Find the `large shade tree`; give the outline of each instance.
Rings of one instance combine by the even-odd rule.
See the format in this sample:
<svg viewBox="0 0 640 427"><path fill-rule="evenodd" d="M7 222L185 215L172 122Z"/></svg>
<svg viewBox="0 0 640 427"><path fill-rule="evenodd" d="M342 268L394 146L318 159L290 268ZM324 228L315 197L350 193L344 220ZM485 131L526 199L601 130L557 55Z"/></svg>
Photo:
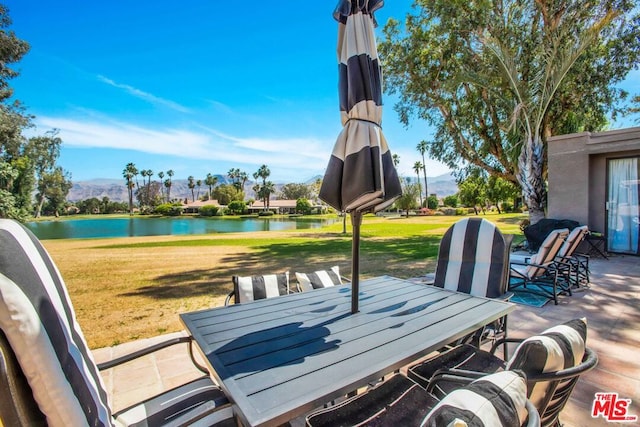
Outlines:
<svg viewBox="0 0 640 427"><path fill-rule="evenodd" d="M516 0L471 2L456 0L415 0L416 11L408 16L404 26L392 19L385 27L379 50L384 61L387 90L400 96L396 108L405 124L414 119L423 119L435 127L435 136L428 146L430 155L456 170L474 166L520 186L533 223L543 217L546 200L546 137L569 132L602 130L609 119L624 110L621 101L629 95L615 86L637 65L640 52L639 18L633 2L621 0L595 2L550 0L522 2Z"/></svg>
<svg viewBox="0 0 640 427"><path fill-rule="evenodd" d="M66 197L70 185L69 174L56 165L59 155L61 140L54 131L48 132L41 136L24 137L24 131L32 126L33 118L19 101L14 98L14 93L9 81L20 74L12 65L19 62L29 50L29 45L26 41L19 39L10 28L11 21L7 7L0 3L0 216L24 220L33 212L38 217L46 200L57 207L60 197ZM36 198L35 209L33 203L34 194Z"/></svg>

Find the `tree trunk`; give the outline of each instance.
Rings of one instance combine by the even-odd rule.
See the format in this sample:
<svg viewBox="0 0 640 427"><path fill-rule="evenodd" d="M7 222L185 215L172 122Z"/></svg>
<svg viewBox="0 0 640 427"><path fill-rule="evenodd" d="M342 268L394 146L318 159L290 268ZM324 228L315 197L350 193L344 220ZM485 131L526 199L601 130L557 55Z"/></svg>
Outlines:
<svg viewBox="0 0 640 427"><path fill-rule="evenodd" d="M41 215L42 208L44 203L44 196L40 196L39 195L35 213L35 218L39 218Z"/></svg>
<svg viewBox="0 0 640 427"><path fill-rule="evenodd" d="M523 200L529 211L529 219L531 226L545 217L546 193L543 177L543 145L539 135L532 138L528 138L523 145L519 160L519 169L517 177L522 189Z"/></svg>

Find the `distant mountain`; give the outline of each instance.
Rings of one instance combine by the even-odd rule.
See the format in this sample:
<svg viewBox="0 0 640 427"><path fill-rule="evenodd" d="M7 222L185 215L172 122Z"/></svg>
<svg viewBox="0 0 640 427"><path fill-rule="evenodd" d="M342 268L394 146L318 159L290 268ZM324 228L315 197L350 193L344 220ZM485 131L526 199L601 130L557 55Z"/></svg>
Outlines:
<svg viewBox="0 0 640 427"><path fill-rule="evenodd" d="M450 173L446 173L435 177L427 177L427 182L428 190L429 194L435 194L439 197L444 197L455 194L459 191L454 177ZM412 182L416 182L417 177L413 176L407 178ZM419 183L424 187L424 180L421 176Z"/></svg>
<svg viewBox="0 0 640 427"><path fill-rule="evenodd" d="M72 182L74 183L67 197L67 201L74 202L95 197L101 200L106 196L112 201L125 202L129 199L124 179L93 179L92 180ZM444 174L439 176L427 178L429 193L442 197L457 193L457 184L451 174ZM171 197L183 199L187 198L191 200L191 191L188 187L188 180L182 179L173 180L171 191ZM248 181L245 186L245 195L249 198L256 198L251 188L254 182ZM218 184L230 183L226 176L218 175ZM312 184L318 179L322 179L322 175L317 175L304 182L306 184ZM200 188L200 194L209 190L204 184ZM278 192L283 184L279 183L275 185ZM414 183L417 177L408 177ZM140 186L143 182L140 178ZM423 179L419 180L423 185ZM198 192L197 186L195 191Z"/></svg>
<svg viewBox="0 0 640 427"><path fill-rule="evenodd" d="M125 202L128 200L128 194L124 179L92 179L92 180L73 182L73 185L66 199L71 202L88 199L94 197L100 199L108 197L110 201ZM186 198L191 199L191 190L188 186L188 180L184 179L177 179L172 181L171 192L171 198L178 198L182 199ZM218 176L218 184L229 183L226 177ZM203 183L199 190L201 194L208 191L208 187ZM196 187L194 192L198 193L198 187ZM140 178L139 182L142 187L142 179Z"/></svg>

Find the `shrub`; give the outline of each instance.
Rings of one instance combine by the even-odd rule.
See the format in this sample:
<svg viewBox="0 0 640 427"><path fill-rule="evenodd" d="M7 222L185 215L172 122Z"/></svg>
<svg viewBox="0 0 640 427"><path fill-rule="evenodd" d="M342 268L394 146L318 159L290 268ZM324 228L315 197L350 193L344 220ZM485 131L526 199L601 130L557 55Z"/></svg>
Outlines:
<svg viewBox="0 0 640 427"><path fill-rule="evenodd" d="M260 216L273 216L275 212L267 210L269 211L261 211L257 214Z"/></svg>
<svg viewBox="0 0 640 427"><path fill-rule="evenodd" d="M310 214L311 212L311 204L308 199L304 198L298 198L296 202L296 211L305 214Z"/></svg>
<svg viewBox="0 0 640 427"><path fill-rule="evenodd" d="M450 216L454 216L457 214L457 210L455 208L451 207L442 207L444 208L439 208L438 211L444 215Z"/></svg>
<svg viewBox="0 0 640 427"><path fill-rule="evenodd" d="M199 208L199 215L202 216L208 216L208 217L212 216L216 216L218 213L219 209L217 206L211 205L206 205Z"/></svg>
<svg viewBox="0 0 640 427"><path fill-rule="evenodd" d="M428 197L427 202L427 207L430 209L434 210L438 208L438 200L437 196L433 195L432 195Z"/></svg>
<svg viewBox="0 0 640 427"><path fill-rule="evenodd" d="M465 209L463 208L456 208L456 212L455 215L460 216L465 215Z"/></svg>
<svg viewBox="0 0 640 427"><path fill-rule="evenodd" d="M508 202L502 202L501 205L502 210L505 212L513 212L513 204L512 204Z"/></svg>
<svg viewBox="0 0 640 427"><path fill-rule="evenodd" d="M234 214L241 214L245 213L246 209L246 205L244 201L243 201L236 200L229 203L227 208L229 212L233 213Z"/></svg>
<svg viewBox="0 0 640 427"><path fill-rule="evenodd" d="M180 216L182 213L182 206L179 204L174 204L167 203L159 205L155 208L155 213L165 216Z"/></svg>
<svg viewBox="0 0 640 427"><path fill-rule="evenodd" d="M449 207L454 207L454 208L458 206L458 199L457 195L451 195L444 197L443 202L444 206Z"/></svg>

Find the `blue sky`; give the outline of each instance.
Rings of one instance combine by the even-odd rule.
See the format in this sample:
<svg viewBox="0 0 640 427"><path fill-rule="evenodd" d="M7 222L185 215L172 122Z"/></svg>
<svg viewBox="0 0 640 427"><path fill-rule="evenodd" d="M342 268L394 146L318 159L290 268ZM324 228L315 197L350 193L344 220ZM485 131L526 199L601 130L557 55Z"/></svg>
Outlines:
<svg viewBox="0 0 640 427"><path fill-rule="evenodd" d="M126 164L133 161L139 169L158 171L175 170L174 179L186 179L189 175L202 179L209 173L224 175L231 168L238 168L251 175L262 164L268 165L276 182L301 182L323 173L341 126L338 109L336 48L337 26L331 15L336 1L221 1L115 0L105 1L63 0L48 2L29 0L6 0L16 35L31 44L31 52L17 65L22 74L11 82L16 95L34 116L38 134L57 127L64 142L60 162L76 182L98 177L119 179ZM400 174L413 177L413 163L422 159L414 147L433 134L424 123L415 122L405 130L392 108L394 100L384 96L383 128L392 152L400 155ZM389 0L376 16L381 28L390 16L401 20L411 9L411 0ZM443 164L427 159L427 176L436 176L449 171Z"/></svg>

